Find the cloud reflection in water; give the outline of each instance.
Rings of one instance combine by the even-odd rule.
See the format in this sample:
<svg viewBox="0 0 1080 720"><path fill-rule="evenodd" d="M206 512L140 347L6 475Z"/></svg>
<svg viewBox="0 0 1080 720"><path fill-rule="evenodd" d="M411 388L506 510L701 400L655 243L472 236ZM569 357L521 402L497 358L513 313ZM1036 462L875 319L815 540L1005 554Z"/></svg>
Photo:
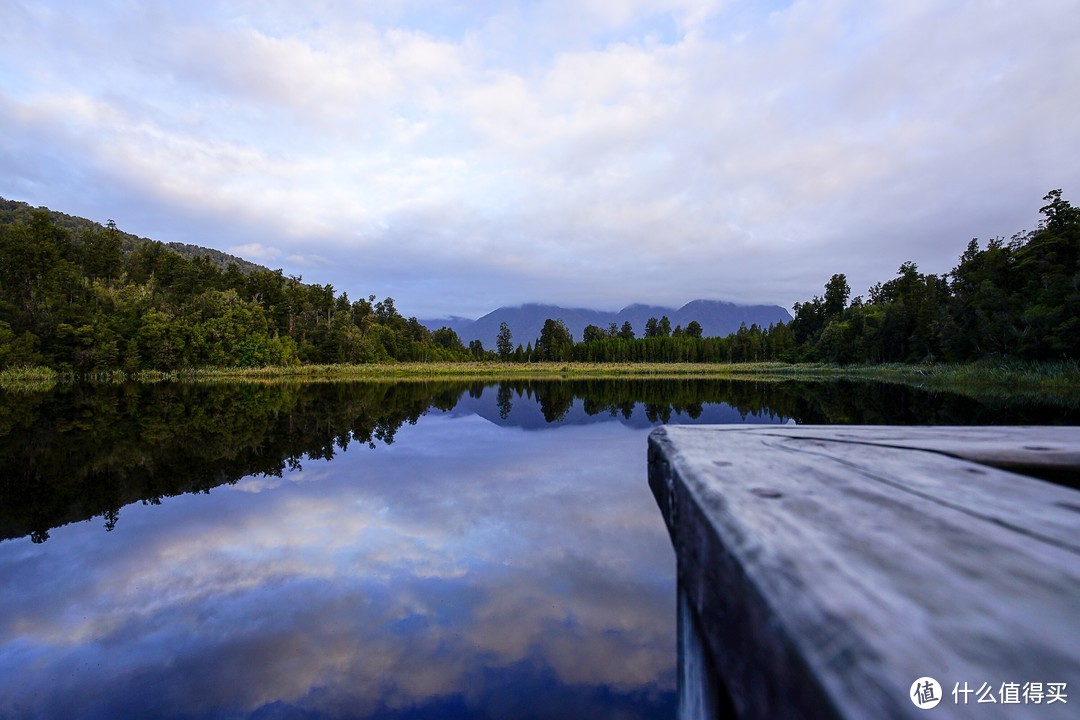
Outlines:
<svg viewBox="0 0 1080 720"><path fill-rule="evenodd" d="M6 588L0 612L0 717L250 717L463 716L671 716L674 702L675 624L674 557L645 480L645 431L613 422L561 427L540 433L500 426L478 417L434 413L399 431L396 443L374 451L356 445L330 462L313 461L278 478L251 477L207 495L185 495L156 506L128 506L115 532L103 534L95 522L61 527L41 546L25 538L0 544L0 568Z"/></svg>

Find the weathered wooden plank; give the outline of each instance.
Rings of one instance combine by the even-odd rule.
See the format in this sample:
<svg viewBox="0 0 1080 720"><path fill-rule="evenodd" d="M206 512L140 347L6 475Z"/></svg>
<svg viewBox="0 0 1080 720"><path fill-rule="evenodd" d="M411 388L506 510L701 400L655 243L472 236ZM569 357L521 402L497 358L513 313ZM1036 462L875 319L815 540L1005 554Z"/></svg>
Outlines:
<svg viewBox="0 0 1080 720"><path fill-rule="evenodd" d="M1053 705L953 704L953 684L991 685L996 696L1002 683L1061 682L1080 688L1080 492L961 458L1020 459L1066 470L1080 438L1076 428L935 428L668 426L650 436L650 482L668 524L679 562L680 583L738 712L745 717L917 717L923 712L907 699L911 683L923 675L937 678L947 698L932 711L939 717L1067 717L1078 703Z"/></svg>
<svg viewBox="0 0 1080 720"><path fill-rule="evenodd" d="M1080 427L1013 426L958 427L948 426L784 426L784 437L816 438L893 447L926 450L1039 477L1052 477L1055 481L1077 486L1080 482ZM776 426L758 426L753 430L765 433L776 430Z"/></svg>

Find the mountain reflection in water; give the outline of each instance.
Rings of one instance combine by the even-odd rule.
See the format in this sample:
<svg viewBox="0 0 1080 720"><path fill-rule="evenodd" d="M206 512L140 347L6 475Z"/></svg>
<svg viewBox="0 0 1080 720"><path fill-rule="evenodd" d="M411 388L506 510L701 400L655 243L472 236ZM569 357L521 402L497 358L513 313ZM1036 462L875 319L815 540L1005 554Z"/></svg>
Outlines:
<svg viewBox="0 0 1080 720"><path fill-rule="evenodd" d="M0 654L0 718L673 717L675 700L675 566L666 531L645 482L645 435L659 422L880 422L891 407L901 423L916 414L930 422L973 422L992 414L976 402L878 386L769 385L681 380L548 382L464 385L446 382L301 385L168 385L85 388L0 396L0 450L5 470L0 490Z"/></svg>

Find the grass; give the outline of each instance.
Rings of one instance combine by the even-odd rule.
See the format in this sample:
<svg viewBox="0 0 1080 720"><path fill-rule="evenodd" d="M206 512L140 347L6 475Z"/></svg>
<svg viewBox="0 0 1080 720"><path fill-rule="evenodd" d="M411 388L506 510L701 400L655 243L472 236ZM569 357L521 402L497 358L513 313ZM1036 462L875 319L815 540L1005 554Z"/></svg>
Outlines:
<svg viewBox="0 0 1080 720"><path fill-rule="evenodd" d="M80 380L101 383L141 382L268 382L289 381L312 382L420 379L486 380L515 379L636 378L640 379L693 378L769 381L792 380L823 381L840 379L896 383L938 389L953 389L971 394L1030 394L1080 398L1080 365L1075 361L1044 363L998 361L960 364L898 364L841 366L824 364L789 364L774 362L730 364L660 363L536 363L512 364L497 362L454 363L394 363L351 365L308 365L254 368L195 368L176 371L143 371L135 374L113 371L81 377L39 366L10 368L0 372L0 388L11 390L47 390L58 384L69 384Z"/></svg>
<svg viewBox="0 0 1080 720"><path fill-rule="evenodd" d="M62 380L61 375L55 369L39 366L21 366L3 369L0 373L0 389L11 390L40 391L49 390ZM69 383L75 378L68 378Z"/></svg>

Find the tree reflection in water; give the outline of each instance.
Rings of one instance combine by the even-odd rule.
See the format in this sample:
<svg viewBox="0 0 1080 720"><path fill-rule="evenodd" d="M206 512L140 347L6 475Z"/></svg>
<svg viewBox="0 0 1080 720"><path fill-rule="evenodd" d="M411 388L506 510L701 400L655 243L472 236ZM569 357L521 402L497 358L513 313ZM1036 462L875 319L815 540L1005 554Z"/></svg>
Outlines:
<svg viewBox="0 0 1080 720"><path fill-rule="evenodd" d="M451 412L466 399L470 409L484 415L490 400L478 407L485 383L435 382L283 384L172 384L70 387L53 392L0 393L0 463L5 470L0 485L0 539L31 535L38 543L48 538L50 528L91 517L103 517L106 529L115 528L120 508L132 502L155 503L180 493L203 492L249 475L280 476L283 470L299 468L303 459L330 459L356 442L373 447L392 444L399 428L431 411ZM728 408L740 418L790 419L800 424L963 424L1077 422L1078 412L1023 404L988 404L960 396L876 383L745 382L680 379L676 380L633 380L513 381L497 383L492 421L534 427L608 417L641 426L671 422L710 421L705 409ZM731 412L712 419L731 423ZM538 407L540 420L522 406Z"/></svg>
<svg viewBox="0 0 1080 720"><path fill-rule="evenodd" d="M996 407L964 398L878 385L719 382L667 380L475 383L429 382L284 385L179 385L80 387L44 394L4 394L0 422L0 529L7 540L0 542L0 717L311 717L672 717L675 696L675 566L667 534L645 481L645 435L656 422L1029 422L1069 416L1059 409ZM77 521L99 516L110 533Z"/></svg>

